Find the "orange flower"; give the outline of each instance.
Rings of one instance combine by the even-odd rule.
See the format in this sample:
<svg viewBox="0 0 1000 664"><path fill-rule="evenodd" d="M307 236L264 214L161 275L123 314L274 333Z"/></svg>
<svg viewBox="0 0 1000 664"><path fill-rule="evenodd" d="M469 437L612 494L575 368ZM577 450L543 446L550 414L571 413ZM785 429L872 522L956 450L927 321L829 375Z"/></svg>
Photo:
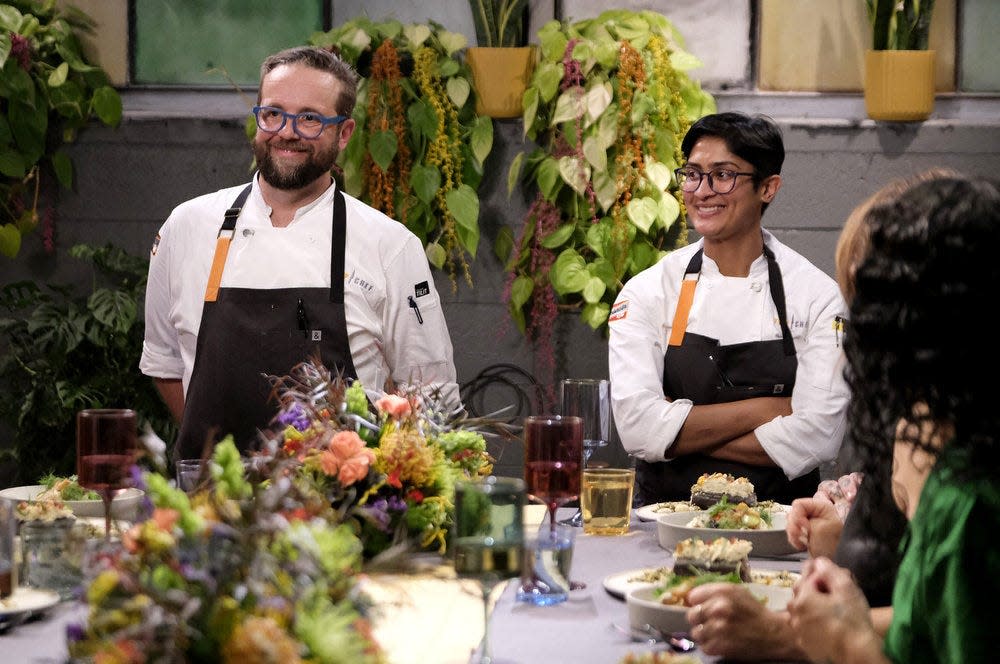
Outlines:
<svg viewBox="0 0 1000 664"><path fill-rule="evenodd" d="M331 476L336 475L342 486L348 486L366 477L368 473L370 464L374 461L375 455L373 451L367 448L355 431L339 431L331 439L327 449L321 453L319 461L324 473Z"/></svg>
<svg viewBox="0 0 1000 664"><path fill-rule="evenodd" d="M406 398L396 395L387 394L376 401L375 405L378 410L398 420L406 417L410 415L412 411L410 403Z"/></svg>

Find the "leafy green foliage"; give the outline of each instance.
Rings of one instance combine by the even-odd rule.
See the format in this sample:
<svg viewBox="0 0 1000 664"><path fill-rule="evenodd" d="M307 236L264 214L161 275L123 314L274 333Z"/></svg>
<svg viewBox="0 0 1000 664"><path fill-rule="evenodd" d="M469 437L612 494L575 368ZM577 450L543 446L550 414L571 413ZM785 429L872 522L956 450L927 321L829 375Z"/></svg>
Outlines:
<svg viewBox="0 0 1000 664"><path fill-rule="evenodd" d="M493 125L489 118L476 115L470 72L460 56L467 39L433 22L406 25L394 20L378 21L360 17L343 23L329 32L314 34L309 40L312 45L333 48L362 75L353 117L358 124L340 158L346 191L403 223L422 240L429 262L437 268L446 268L454 279L459 266L471 286L468 259L476 256L480 236L478 188L483 176L483 165L493 146ZM387 65L375 54L387 41L398 58L398 71L386 71ZM423 75L418 64L429 48L434 62L429 75ZM391 99L394 92L401 92L398 104Z"/></svg>
<svg viewBox="0 0 1000 664"><path fill-rule="evenodd" d="M148 262L109 245L100 249L78 244L69 254L94 265L94 280L88 293L71 286L43 286L26 281L6 285L0 292L0 419L11 432L12 447L0 451L0 458L13 458L19 484L35 484L44 474L71 475L75 468L75 413L81 409L96 407L130 407L138 412L141 428L148 422L163 439L173 439L174 426L151 380L140 373L138 366L145 329L138 305L144 295Z"/></svg>
<svg viewBox="0 0 1000 664"><path fill-rule="evenodd" d="M49 169L63 187L72 185L72 163L60 147L75 140L76 135L94 116L108 126L118 126L122 113L121 99L101 69L86 62L76 35L92 30L92 21L79 10L50 1L34 0L8 0L0 5L0 254L13 258L19 253L22 236L35 228L39 222L40 169Z"/></svg>
<svg viewBox="0 0 1000 664"><path fill-rule="evenodd" d="M511 244L513 232L502 235L494 250L510 272L508 304L512 318L526 335L537 340L548 336L537 321L552 320L551 307L578 311L583 322L595 329L606 329L607 316L624 282L687 240L679 193L671 173L681 160L680 143L691 121L716 110L714 99L687 73L702 64L683 48L679 35L664 15L649 11L610 10L597 17L570 24L549 22L538 33L541 56L524 96L524 131L539 147L514 157L508 176L508 191L520 180L538 195L517 241Z"/></svg>
<svg viewBox="0 0 1000 664"><path fill-rule="evenodd" d="M873 50L927 50L930 26L935 0L865 0L867 13L872 29L873 40L872 45Z"/></svg>
<svg viewBox="0 0 1000 664"><path fill-rule="evenodd" d="M524 24L527 16L528 0L470 0L470 7L472 11L478 45L482 47L521 47L526 45Z"/></svg>

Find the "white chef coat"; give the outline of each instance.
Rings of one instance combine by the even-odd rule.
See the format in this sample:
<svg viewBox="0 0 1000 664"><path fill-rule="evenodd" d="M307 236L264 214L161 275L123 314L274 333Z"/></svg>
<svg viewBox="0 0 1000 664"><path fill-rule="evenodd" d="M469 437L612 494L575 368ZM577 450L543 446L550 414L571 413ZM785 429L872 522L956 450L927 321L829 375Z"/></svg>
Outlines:
<svg viewBox="0 0 1000 664"><path fill-rule="evenodd" d="M452 347L440 301L420 239L398 222L345 193L347 223L344 304L352 360L360 380L367 389L382 390L389 377L401 388L416 385L441 389L442 398L455 407L460 403ZM195 198L176 207L159 230L151 255L145 307L145 337L139 369L148 376L181 380L186 393L193 369L206 287L218 233L225 214L245 184ZM329 286L334 184L314 202L297 210L292 222L285 228L273 227L255 176L252 189L236 225L220 287L267 289ZM409 301L410 296L417 306L419 317Z"/></svg>
<svg viewBox="0 0 1000 664"><path fill-rule="evenodd" d="M792 415L775 418L753 430L765 451L791 480L837 457L845 431L849 390L843 374L845 361L841 345L842 333L837 324L846 316L846 308L836 283L802 256L786 246L765 230L763 237L781 269L789 327L793 337L798 364L792 398ZM614 421L625 450L649 462L663 462L666 450L673 444L693 404L688 398L666 402L663 387L664 360L685 269L693 254L703 247L700 241L667 254L661 261L628 280L621 291L610 315L609 370ZM715 261L705 255L685 330L719 340L722 345L778 339L782 336L775 304L770 295L767 263L763 254L754 261L746 278L722 276Z"/></svg>

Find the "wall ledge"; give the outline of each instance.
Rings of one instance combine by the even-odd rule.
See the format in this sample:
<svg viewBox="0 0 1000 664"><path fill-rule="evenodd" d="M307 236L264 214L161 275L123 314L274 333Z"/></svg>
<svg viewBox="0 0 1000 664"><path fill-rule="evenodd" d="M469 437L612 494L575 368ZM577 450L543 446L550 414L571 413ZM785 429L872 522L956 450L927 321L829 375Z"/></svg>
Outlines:
<svg viewBox="0 0 1000 664"><path fill-rule="evenodd" d="M719 110L739 110L750 113L763 113L779 120L794 120L795 124L813 126L873 126L894 123L876 123L866 117L862 95L858 93L840 93L713 91ZM203 90L179 89L128 89L121 92L125 118L133 119L199 118L241 120L247 116L256 99L256 90L207 89ZM953 124L1000 125L1000 94L939 93L936 97L934 113L925 124Z"/></svg>

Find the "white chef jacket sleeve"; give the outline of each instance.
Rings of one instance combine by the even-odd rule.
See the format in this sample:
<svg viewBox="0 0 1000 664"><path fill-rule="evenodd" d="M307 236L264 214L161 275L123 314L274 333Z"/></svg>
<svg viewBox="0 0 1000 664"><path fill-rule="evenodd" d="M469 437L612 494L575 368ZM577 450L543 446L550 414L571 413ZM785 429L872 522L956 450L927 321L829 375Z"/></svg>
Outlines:
<svg viewBox="0 0 1000 664"><path fill-rule="evenodd" d="M169 217L157 234L151 253L146 289L144 310L145 322L145 334L139 368L143 374L153 377L171 379L179 379L183 377L184 369L177 332L171 320L171 267L173 260L171 248L170 223Z"/></svg>
<svg viewBox="0 0 1000 664"><path fill-rule="evenodd" d="M399 387L414 386L439 390L443 402L456 410L461 404L453 358L453 350L440 299L424 252L419 240L414 236L407 239L400 252L386 265L386 305L383 313L384 353L393 380Z"/></svg>
<svg viewBox="0 0 1000 664"><path fill-rule="evenodd" d="M756 428L755 433L765 451L783 470L789 479L793 479L837 457L846 429L846 414L849 397L849 390L844 375L845 361L842 345L842 334L837 323L844 319L846 306L832 281L826 291L814 290L806 336L796 342L798 364L792 396L792 415L779 417Z"/></svg>
<svg viewBox="0 0 1000 664"><path fill-rule="evenodd" d="M609 373L614 421L624 448L629 453L649 462L662 462L666 451L674 442L692 406L692 401L685 399L666 401L663 390L663 362L667 339L667 303L662 284L656 283L657 272L633 276L621 291L609 319Z"/></svg>

